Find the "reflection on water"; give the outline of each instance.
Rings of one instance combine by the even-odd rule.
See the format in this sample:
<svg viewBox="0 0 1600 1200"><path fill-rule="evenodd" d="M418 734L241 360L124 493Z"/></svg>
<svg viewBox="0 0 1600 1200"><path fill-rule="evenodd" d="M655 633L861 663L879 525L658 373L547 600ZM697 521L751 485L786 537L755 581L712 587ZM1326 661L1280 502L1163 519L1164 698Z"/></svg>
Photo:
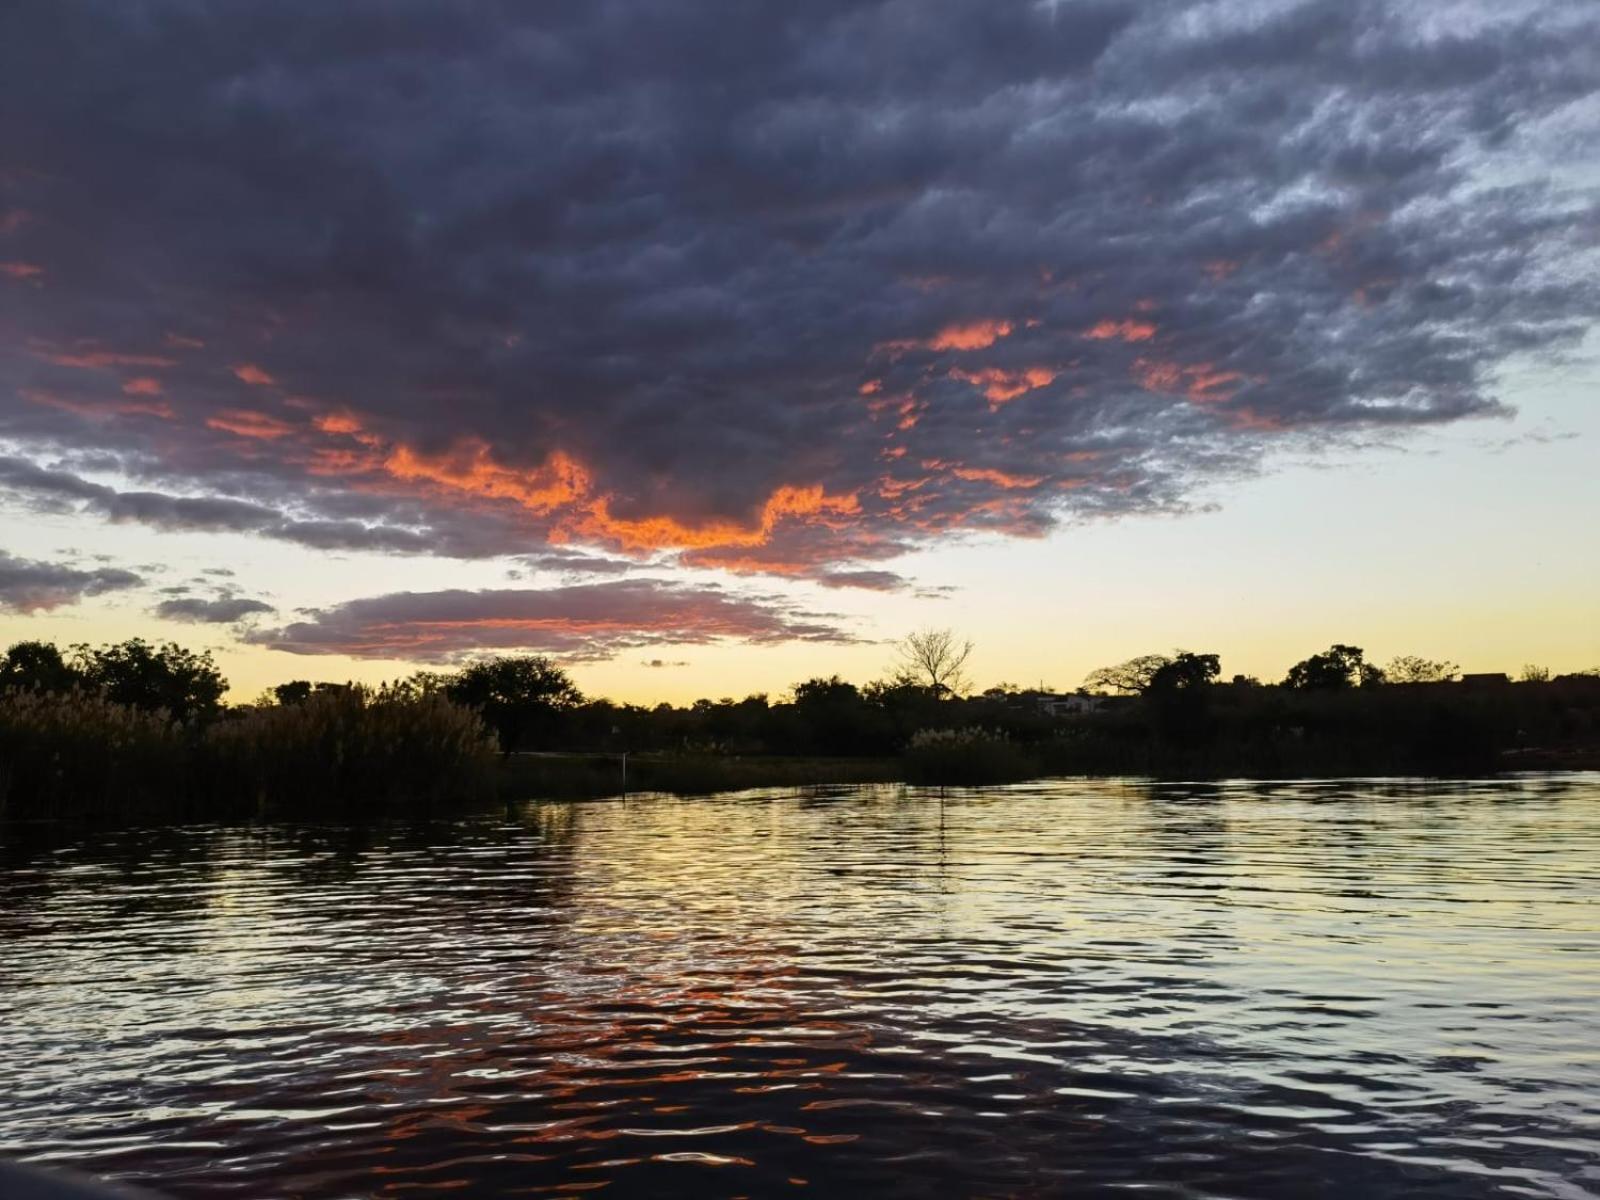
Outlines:
<svg viewBox="0 0 1600 1200"><path fill-rule="evenodd" d="M177 1197L821 1195L1311 1197L1600 1196L1600 775L1457 784L1389 781L1187 786L1062 782L950 795L872 788L829 795L535 805L511 818L362 830L309 826L71 835L9 830L0 866L0 1148L160 1186Z"/></svg>

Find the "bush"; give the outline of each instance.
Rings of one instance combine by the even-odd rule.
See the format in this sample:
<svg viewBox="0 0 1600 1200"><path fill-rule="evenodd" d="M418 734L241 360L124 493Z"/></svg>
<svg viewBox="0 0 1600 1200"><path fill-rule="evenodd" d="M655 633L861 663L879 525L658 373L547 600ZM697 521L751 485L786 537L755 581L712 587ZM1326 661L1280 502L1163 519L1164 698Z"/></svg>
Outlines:
<svg viewBox="0 0 1600 1200"><path fill-rule="evenodd" d="M1000 732L992 732L979 727L961 729L924 729L912 737L904 755L905 776L910 783L966 786L1019 781L1039 774L1038 764Z"/></svg>

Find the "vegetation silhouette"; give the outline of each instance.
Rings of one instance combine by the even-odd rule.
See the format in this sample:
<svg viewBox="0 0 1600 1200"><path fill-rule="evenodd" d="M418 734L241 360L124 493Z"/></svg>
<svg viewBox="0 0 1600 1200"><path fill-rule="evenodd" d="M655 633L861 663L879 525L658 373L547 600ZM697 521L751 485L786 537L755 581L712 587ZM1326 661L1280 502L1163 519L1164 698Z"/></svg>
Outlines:
<svg viewBox="0 0 1600 1200"><path fill-rule="evenodd" d="M1525 667L1520 678L1457 676L1455 665L1402 655L1382 670L1367 663L1362 648L1340 643L1295 664L1277 686L1238 676L1223 684L1219 655L1185 650L1143 656L1089 673L1085 687L1066 695L1004 684L973 695L963 672L972 646L947 631L921 631L901 643L902 656L890 677L859 686L836 675L801 680L786 694L646 707L584 696L559 664L542 656L493 657L452 672L422 672L380 687L302 680L281 684L251 704L224 706L225 683L209 655L138 639L99 648L21 641L0 657L0 811L13 817L90 816L233 819L278 815L412 811L450 802L539 795L606 795L622 791L621 755L627 754L627 787L690 793L756 787L900 780L933 784L982 784L1049 774L1138 775L1177 778L1448 774L1600 765L1600 671L1563 676Z"/></svg>

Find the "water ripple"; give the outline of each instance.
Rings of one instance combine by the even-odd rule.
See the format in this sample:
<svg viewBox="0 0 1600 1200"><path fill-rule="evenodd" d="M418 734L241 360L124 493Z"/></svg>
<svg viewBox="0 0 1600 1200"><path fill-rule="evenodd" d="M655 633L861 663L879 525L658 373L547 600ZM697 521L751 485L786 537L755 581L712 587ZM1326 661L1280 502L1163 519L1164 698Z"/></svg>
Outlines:
<svg viewBox="0 0 1600 1200"><path fill-rule="evenodd" d="M739 1195L1305 1197L1596 1197L1600 1186L1600 777L1578 775L1451 784L1417 781L1180 785L1066 781L946 795L891 789L531 806L515 814L418 825L119 831L7 830L0 845L0 1148L158 1187L177 1197Z"/></svg>

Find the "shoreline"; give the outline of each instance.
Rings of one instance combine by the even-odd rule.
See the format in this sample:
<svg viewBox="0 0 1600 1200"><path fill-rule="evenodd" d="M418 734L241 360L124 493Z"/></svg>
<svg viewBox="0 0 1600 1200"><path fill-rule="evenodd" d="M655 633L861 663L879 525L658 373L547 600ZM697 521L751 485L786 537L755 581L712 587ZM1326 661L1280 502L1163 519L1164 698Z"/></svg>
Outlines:
<svg viewBox="0 0 1600 1200"><path fill-rule="evenodd" d="M504 802L610 799L637 793L668 794L689 797L762 788L813 788L883 784L978 787L1069 778L1101 780L1134 779L1155 783L1240 781L1273 782L1367 778L1462 779L1537 774L1600 772L1600 749L1519 751L1502 755L1500 765L1489 771L1434 772L1346 769L1336 771L1259 774L1219 771L1213 773L1141 771L1047 771L991 780L941 783L909 779L904 759L812 756L628 756L628 786L622 788L620 754L565 754L557 752L510 756L501 766L498 780Z"/></svg>

